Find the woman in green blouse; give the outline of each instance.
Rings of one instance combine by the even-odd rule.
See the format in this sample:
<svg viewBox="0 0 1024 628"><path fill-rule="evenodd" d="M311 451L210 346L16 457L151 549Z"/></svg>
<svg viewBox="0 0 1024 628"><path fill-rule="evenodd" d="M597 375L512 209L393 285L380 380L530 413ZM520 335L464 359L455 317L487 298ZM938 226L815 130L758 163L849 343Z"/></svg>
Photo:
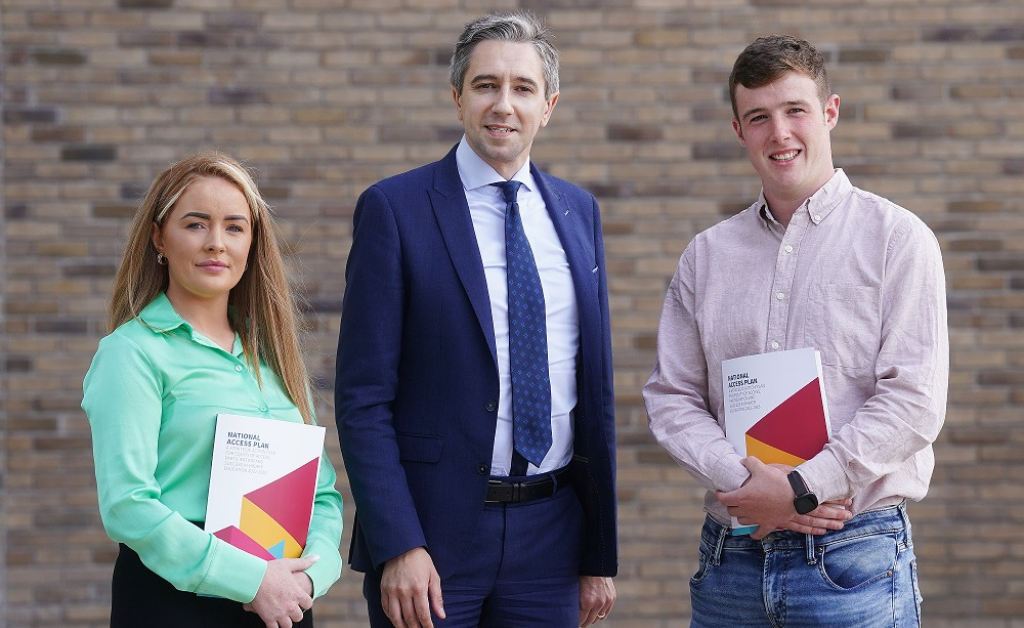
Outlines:
<svg viewBox="0 0 1024 628"><path fill-rule="evenodd" d="M206 512L216 415L227 413L306 423L314 421L308 378L299 347L295 311L270 212L248 172L233 159L218 153L201 153L182 160L158 175L136 214L110 302L110 334L101 341L85 381L83 406L91 424L100 511L107 534L121 545L113 576L111 627L207 626L288 628L312 626L312 600L325 593L341 574L342 498L334 488L336 474L325 453L322 457L310 528L302 558L265 561L214 537L201 528Z"/></svg>

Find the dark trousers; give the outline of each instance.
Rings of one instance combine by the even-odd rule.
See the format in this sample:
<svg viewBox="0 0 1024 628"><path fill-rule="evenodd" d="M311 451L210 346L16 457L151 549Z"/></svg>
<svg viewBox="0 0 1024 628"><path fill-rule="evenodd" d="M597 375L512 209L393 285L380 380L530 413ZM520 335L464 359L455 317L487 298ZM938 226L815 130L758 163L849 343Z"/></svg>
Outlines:
<svg viewBox="0 0 1024 628"><path fill-rule="evenodd" d="M121 543L119 554L115 564L112 583L111 628L265 628L265 624L257 614L243 609L242 603L222 598L199 596L194 593L180 591L147 568L135 552ZM302 621L293 625L299 628L313 628L312 611L307 611Z"/></svg>
<svg viewBox="0 0 1024 628"><path fill-rule="evenodd" d="M470 551L458 572L443 579L441 583L446 620L433 617L434 628L576 628L579 624L579 570L583 533L583 513L577 497L571 489L565 489L548 498L517 504L486 504ZM388 628L393 626L381 608L380 573L367 573L364 579L364 595L367 600L371 628Z"/></svg>

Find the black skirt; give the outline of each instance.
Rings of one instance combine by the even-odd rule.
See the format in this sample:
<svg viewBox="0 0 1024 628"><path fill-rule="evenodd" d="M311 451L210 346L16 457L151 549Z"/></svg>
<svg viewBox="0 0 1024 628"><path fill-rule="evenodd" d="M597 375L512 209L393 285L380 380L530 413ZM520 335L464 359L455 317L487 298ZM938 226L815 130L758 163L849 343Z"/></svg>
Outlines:
<svg viewBox="0 0 1024 628"><path fill-rule="evenodd" d="M201 596L194 593L180 591L145 566L135 551L122 544L114 568L112 586L111 628L265 628L265 624L256 613L244 610L242 603L222 598ZM313 628L313 616L311 610L306 612L302 621L292 625L296 628Z"/></svg>

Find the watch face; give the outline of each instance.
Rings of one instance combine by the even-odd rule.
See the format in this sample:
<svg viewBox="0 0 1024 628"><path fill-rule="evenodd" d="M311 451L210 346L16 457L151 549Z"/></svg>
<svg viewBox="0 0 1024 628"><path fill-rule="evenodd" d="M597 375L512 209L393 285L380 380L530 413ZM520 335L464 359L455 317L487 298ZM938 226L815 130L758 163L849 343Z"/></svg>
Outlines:
<svg viewBox="0 0 1024 628"><path fill-rule="evenodd" d="M806 514L816 509L818 505L817 498L812 494L805 494L798 497L794 500L794 506L799 515Z"/></svg>

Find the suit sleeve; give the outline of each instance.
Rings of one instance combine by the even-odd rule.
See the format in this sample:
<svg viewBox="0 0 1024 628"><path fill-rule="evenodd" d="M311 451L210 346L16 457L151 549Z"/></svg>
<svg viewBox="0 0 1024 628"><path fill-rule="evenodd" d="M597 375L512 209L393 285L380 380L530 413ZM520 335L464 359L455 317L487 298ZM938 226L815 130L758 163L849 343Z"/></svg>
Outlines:
<svg viewBox="0 0 1024 628"><path fill-rule="evenodd" d="M601 346L599 418L602 424L599 432L605 441L597 445L607 450L607 456L591 456L590 465L596 459L604 458L608 468L594 471L606 482L595 482L599 494L590 508L596 507L597 512L587 512L587 541L580 569L581 575L605 576L610 577L616 575L618 562L617 543L617 522L615 420L613 367L608 289L600 213L597 201L591 198L593 206L594 244L598 286L598 309L600 313L600 326Z"/></svg>
<svg viewBox="0 0 1024 628"><path fill-rule="evenodd" d="M346 269L346 282L336 366L336 415L340 444L360 523L375 568L380 569L386 561L411 549L427 544L400 461L392 410L396 396L403 330L403 316L405 297L402 251L398 228L390 202L381 189L374 185L360 196L355 210L353 240Z"/></svg>

